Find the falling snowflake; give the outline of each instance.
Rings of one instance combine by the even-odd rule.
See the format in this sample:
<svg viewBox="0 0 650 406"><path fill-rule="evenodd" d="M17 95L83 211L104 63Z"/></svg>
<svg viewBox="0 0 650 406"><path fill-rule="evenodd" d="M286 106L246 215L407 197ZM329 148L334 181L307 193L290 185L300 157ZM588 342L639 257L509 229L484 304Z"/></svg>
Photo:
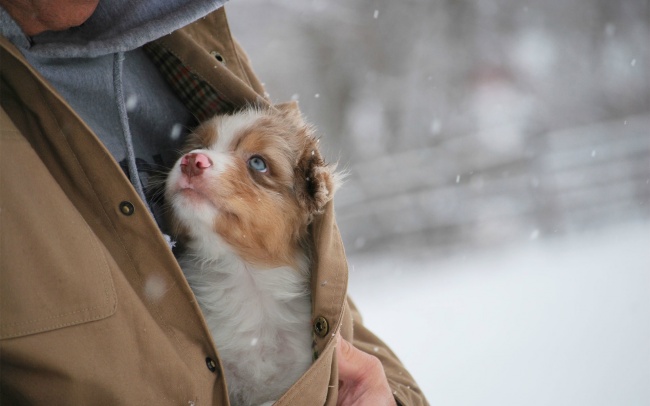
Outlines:
<svg viewBox="0 0 650 406"><path fill-rule="evenodd" d="M127 97L127 98L125 102L126 111L131 112L135 110L138 104L138 99L137 95L133 94L132 94Z"/></svg>
<svg viewBox="0 0 650 406"><path fill-rule="evenodd" d="M183 126L179 123L177 123L173 125L171 130L170 133L170 138L173 140L178 140L180 137L182 133Z"/></svg>

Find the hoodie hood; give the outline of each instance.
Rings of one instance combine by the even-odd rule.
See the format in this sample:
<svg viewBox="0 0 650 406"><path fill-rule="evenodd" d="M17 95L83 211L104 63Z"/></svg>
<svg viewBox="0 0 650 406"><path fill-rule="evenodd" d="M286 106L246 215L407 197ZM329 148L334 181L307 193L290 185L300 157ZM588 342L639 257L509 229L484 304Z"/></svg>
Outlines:
<svg viewBox="0 0 650 406"><path fill-rule="evenodd" d="M1 33L20 48L27 49L34 56L62 58L75 58L94 57L132 50L181 28L203 17L222 6L227 0L162 0L142 1L122 0L100 0L96 10L83 25L63 31L48 31L30 38L24 35L18 26L4 9L0 8Z"/></svg>

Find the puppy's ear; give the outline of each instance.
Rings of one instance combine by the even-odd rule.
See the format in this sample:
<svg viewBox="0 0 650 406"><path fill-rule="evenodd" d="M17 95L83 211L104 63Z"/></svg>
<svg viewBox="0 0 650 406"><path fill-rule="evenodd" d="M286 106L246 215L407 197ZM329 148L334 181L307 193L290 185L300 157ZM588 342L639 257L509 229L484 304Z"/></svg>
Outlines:
<svg viewBox="0 0 650 406"><path fill-rule="evenodd" d="M310 222L314 215L321 213L326 205L333 198L334 193L338 186L339 178L335 171L335 166L327 164L323 159L317 148L317 140L310 138L299 160L295 173L296 179L297 195L299 203L304 207L309 214Z"/></svg>
<svg viewBox="0 0 650 406"><path fill-rule="evenodd" d="M273 105L280 113L284 117L295 124L295 125L302 126L306 124L303 118L298 105L298 101L293 101Z"/></svg>

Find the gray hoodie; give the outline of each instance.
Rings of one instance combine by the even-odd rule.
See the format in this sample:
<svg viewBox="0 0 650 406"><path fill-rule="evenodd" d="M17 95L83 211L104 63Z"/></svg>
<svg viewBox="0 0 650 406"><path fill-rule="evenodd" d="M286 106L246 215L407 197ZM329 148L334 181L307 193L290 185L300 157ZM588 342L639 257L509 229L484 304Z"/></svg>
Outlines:
<svg viewBox="0 0 650 406"><path fill-rule="evenodd" d="M149 173L158 171L158 167L172 164L187 129L195 123L191 114L170 89L156 68L142 50L141 46L195 21L222 6L225 0L166 0L150 1L112 0L100 2L95 12L83 25L60 32L46 32L30 38L26 36L5 10L0 7L0 33L15 44L32 65L45 77L98 136L116 160L125 170L139 194L149 205L158 221L157 204L145 198Z"/></svg>

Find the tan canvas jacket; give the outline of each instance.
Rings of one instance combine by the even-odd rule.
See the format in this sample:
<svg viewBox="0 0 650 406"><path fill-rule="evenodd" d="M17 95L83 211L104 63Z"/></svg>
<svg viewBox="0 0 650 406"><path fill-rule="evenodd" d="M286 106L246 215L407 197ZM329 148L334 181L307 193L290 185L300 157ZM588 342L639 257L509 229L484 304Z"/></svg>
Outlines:
<svg viewBox="0 0 650 406"><path fill-rule="evenodd" d="M118 165L90 129L5 38L0 37L0 350L0 404L79 405L228 405L228 398L217 351L193 295L159 229ZM347 268L344 251L331 206L311 225L317 254L312 277L314 337L317 359L297 383L278 401L278 405L335 405L337 397L337 370L334 334L339 331L358 347L380 357L397 400L406 406L427 403L415 383L392 352L361 325L357 312L346 298ZM148 46L151 57L168 73L182 69L193 85L202 87L214 101L208 105L181 86L176 89L198 117L251 102L264 102L263 90L243 52L230 36L223 8L203 19ZM153 285L165 293L159 296L147 294Z"/></svg>

